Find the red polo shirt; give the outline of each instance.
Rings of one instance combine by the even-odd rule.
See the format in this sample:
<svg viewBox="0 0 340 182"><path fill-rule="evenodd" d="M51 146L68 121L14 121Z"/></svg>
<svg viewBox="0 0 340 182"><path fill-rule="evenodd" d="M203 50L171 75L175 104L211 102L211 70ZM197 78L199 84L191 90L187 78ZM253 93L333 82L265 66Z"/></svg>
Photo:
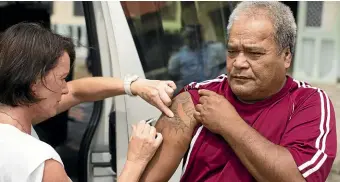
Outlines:
<svg viewBox="0 0 340 182"><path fill-rule="evenodd" d="M273 143L284 147L288 149L293 157L302 175L309 182L318 182L325 181L330 171L336 155L337 146L336 137L336 124L334 109L330 100L326 93L320 89L316 88L287 76L287 82L280 92L268 99L252 104L243 103L237 100L230 89L226 75L221 75L215 79L199 83L192 83L186 86L182 91L188 91L191 95L193 101L196 106L199 99L198 89L208 89L224 96L235 108L240 115L248 124ZM185 160L181 182L217 182L221 181L226 182L250 182L255 180L247 170L227 143L221 136L214 134L202 126L198 126L195 131L188 151Z"/></svg>

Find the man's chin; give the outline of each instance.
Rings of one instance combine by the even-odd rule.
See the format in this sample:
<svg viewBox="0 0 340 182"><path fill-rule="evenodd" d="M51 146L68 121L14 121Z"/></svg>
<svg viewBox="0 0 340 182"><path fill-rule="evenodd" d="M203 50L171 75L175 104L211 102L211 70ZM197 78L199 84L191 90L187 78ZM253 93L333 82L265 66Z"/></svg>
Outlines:
<svg viewBox="0 0 340 182"><path fill-rule="evenodd" d="M231 87L231 88L234 94L239 98L243 100L247 100L247 99L251 98L254 92L248 85L248 87L245 85L234 85L232 86Z"/></svg>

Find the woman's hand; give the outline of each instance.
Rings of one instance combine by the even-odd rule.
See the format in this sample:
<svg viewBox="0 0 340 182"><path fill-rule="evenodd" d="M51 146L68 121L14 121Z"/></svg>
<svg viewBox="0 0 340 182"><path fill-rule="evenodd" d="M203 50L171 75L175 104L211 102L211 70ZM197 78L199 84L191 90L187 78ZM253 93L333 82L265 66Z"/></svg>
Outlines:
<svg viewBox="0 0 340 182"><path fill-rule="evenodd" d="M176 84L172 81L165 81L155 80L141 79L141 78L131 84L131 92L135 95L137 95L152 105L156 107L166 114L167 116L172 117L174 116L173 112L167 107L171 105L171 101L173 94L176 89Z"/></svg>
<svg viewBox="0 0 340 182"><path fill-rule="evenodd" d="M138 182L147 165L154 155L156 151L162 142L163 139L161 134L156 132L155 127L151 126L144 121L140 121L137 125L132 125L133 131L130 140L128 148L127 160L125 164L124 168L121 174L118 178L118 182Z"/></svg>
<svg viewBox="0 0 340 182"><path fill-rule="evenodd" d="M158 148L162 142L163 138L161 134L156 132L156 128L152 126L151 126L144 121L140 121L137 125L132 125L133 131L130 140L128 148L127 161L146 166L149 161L151 160L155 153Z"/></svg>

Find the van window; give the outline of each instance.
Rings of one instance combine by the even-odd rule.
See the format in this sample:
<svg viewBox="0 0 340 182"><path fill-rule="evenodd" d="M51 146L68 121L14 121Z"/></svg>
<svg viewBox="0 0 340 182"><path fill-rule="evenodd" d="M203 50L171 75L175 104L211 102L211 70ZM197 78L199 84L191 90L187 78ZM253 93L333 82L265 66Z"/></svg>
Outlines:
<svg viewBox="0 0 340 182"><path fill-rule="evenodd" d="M170 79L176 82L179 89L193 81L199 82L205 80L214 78L221 74L226 72L226 52L225 41L226 37L225 29L230 13L236 2L198 2L194 1L144 2L131 2L123 1L121 4L124 10L139 56L142 65L147 79Z"/></svg>

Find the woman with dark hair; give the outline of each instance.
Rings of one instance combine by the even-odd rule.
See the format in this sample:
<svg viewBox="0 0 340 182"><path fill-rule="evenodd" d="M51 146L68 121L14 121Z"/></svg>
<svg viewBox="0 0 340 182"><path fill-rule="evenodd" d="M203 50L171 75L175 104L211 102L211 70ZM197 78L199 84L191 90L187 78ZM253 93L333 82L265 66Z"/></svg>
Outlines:
<svg viewBox="0 0 340 182"><path fill-rule="evenodd" d="M68 82L64 81L70 70L70 64L75 58L75 52L73 42L68 38L53 33L37 24L29 23L19 23L9 28L2 34L0 42L0 167L0 181L69 181L61 160L56 151L49 145L31 136L31 126L56 115L82 102L91 102L122 94L137 95L158 108L171 118L173 114L168 107L171 103L171 98L176 85L171 81L164 81L140 79L136 76L128 77L123 81L117 78L107 78L101 77L85 78ZM151 158L162 141L162 136L156 132L155 128L142 121L134 128L129 147L128 160L121 176L121 181L138 181L138 176Z"/></svg>

